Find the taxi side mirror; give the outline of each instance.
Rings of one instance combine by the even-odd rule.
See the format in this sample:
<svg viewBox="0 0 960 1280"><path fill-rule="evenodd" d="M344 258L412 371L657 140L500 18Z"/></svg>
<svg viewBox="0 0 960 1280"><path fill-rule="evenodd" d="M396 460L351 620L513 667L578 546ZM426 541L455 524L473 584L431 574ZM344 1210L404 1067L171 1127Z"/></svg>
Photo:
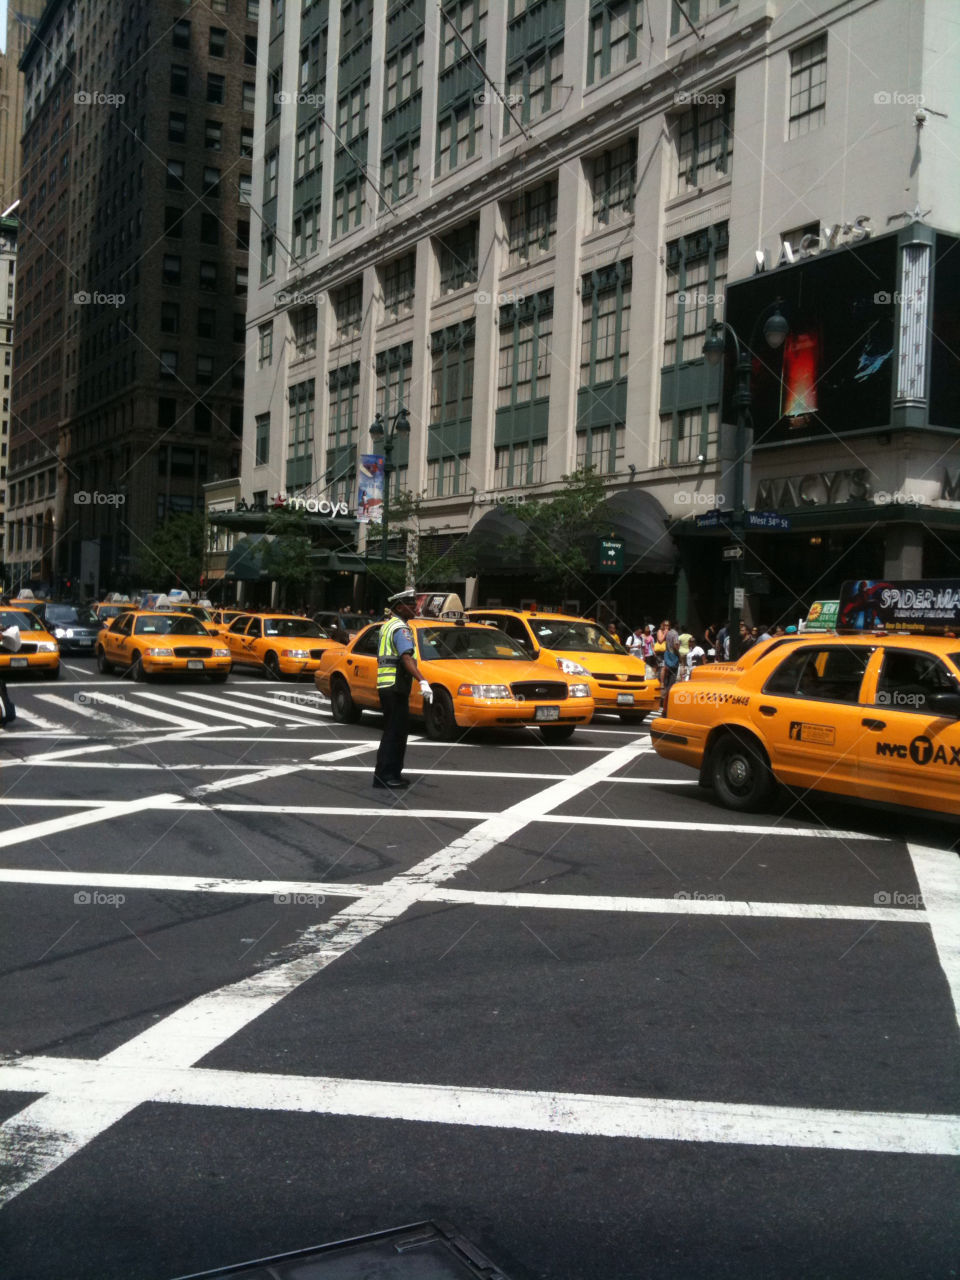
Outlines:
<svg viewBox="0 0 960 1280"><path fill-rule="evenodd" d="M927 696L925 709L932 715L947 718L960 719L960 692L938 692Z"/></svg>

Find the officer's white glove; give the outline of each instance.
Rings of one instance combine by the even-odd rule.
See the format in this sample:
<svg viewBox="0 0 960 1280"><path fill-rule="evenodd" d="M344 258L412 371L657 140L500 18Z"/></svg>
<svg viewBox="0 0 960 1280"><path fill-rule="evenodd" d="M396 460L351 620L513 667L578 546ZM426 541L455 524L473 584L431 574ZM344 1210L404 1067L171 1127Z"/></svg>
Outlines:
<svg viewBox="0 0 960 1280"><path fill-rule="evenodd" d="M433 691L428 681L424 680L420 680L420 688L424 703L432 704L433 698Z"/></svg>

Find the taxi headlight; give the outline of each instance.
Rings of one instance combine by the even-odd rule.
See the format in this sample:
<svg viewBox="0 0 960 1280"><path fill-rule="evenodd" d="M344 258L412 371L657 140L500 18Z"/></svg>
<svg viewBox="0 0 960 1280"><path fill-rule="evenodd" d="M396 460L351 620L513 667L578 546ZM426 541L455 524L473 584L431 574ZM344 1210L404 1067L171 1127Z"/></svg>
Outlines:
<svg viewBox="0 0 960 1280"><path fill-rule="evenodd" d="M212 651L212 656L215 657L221 658L230 656L230 650L225 648L217 649Z"/></svg>
<svg viewBox="0 0 960 1280"><path fill-rule="evenodd" d="M556 660L557 667L565 674L586 677L590 674L585 667L571 659L559 657Z"/></svg>
<svg viewBox="0 0 960 1280"><path fill-rule="evenodd" d="M309 651L302 649L285 649L281 651L281 657L297 660L307 660L309 657Z"/></svg>
<svg viewBox="0 0 960 1280"><path fill-rule="evenodd" d="M42 641L37 643L37 652L56 652L58 648L57 644L54 642L44 642Z"/></svg>
<svg viewBox="0 0 960 1280"><path fill-rule="evenodd" d="M155 657L174 657L174 652L173 648L165 647L153 647L146 650L148 656Z"/></svg>
<svg viewBox="0 0 960 1280"><path fill-rule="evenodd" d="M569 697L591 697L590 690L588 684L579 683L569 685Z"/></svg>
<svg viewBox="0 0 960 1280"><path fill-rule="evenodd" d="M70 633L65 632L63 628L57 626L54 630L54 635L59 639Z"/></svg>
<svg viewBox="0 0 960 1280"><path fill-rule="evenodd" d="M509 688L505 685L499 684L462 684L458 689L458 696L471 697L482 699L513 699Z"/></svg>

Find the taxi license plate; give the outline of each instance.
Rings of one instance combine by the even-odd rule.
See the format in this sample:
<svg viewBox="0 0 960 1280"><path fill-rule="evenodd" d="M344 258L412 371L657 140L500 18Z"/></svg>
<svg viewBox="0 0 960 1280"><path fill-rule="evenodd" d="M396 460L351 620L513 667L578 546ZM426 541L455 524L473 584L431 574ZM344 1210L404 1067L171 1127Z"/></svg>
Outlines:
<svg viewBox="0 0 960 1280"><path fill-rule="evenodd" d="M535 721L551 721L559 719L559 706L542 706L535 709Z"/></svg>
<svg viewBox="0 0 960 1280"><path fill-rule="evenodd" d="M187 660L187 669L192 670L201 670L204 668L204 664L202 660Z"/></svg>
<svg viewBox="0 0 960 1280"><path fill-rule="evenodd" d="M633 693L621 693L617 695L617 701L618 705L634 705L635 698Z"/></svg>
<svg viewBox="0 0 960 1280"><path fill-rule="evenodd" d="M24 668L28 666L28 659L25 657L12 657L10 660L10 667Z"/></svg>

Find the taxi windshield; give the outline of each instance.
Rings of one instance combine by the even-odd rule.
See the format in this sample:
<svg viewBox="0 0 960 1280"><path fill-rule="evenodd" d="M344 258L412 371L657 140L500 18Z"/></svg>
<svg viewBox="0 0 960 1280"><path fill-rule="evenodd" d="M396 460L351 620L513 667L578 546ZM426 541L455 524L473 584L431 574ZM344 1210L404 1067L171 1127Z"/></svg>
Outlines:
<svg viewBox="0 0 960 1280"><path fill-rule="evenodd" d="M150 614L136 619L135 628L135 633L139 635L182 635L204 636L208 634L198 620L192 617L180 615Z"/></svg>
<svg viewBox="0 0 960 1280"><path fill-rule="evenodd" d="M418 629L417 636L421 659L426 660L523 660L529 662L529 655L525 653L504 632L488 627L450 627Z"/></svg>
<svg viewBox="0 0 960 1280"><path fill-rule="evenodd" d="M264 634L269 637L290 638L329 638L327 632L316 623L307 619L291 618L266 618L264 622Z"/></svg>
<svg viewBox="0 0 960 1280"><path fill-rule="evenodd" d="M212 614L206 609L199 606L185 606L177 611L181 613L202 621L212 621Z"/></svg>
<svg viewBox="0 0 960 1280"><path fill-rule="evenodd" d="M544 648L551 650L627 654L625 648L617 642L599 625L584 621L570 621L546 619L530 619L529 623L539 644Z"/></svg>
<svg viewBox="0 0 960 1280"><path fill-rule="evenodd" d="M51 604L45 608L45 619L48 624L64 626L96 627L97 619L91 610L86 606L77 606L58 604Z"/></svg>
<svg viewBox="0 0 960 1280"><path fill-rule="evenodd" d="M32 613L22 611L3 610L0 614L0 630L15 626L22 631L30 631L41 630L40 625Z"/></svg>

